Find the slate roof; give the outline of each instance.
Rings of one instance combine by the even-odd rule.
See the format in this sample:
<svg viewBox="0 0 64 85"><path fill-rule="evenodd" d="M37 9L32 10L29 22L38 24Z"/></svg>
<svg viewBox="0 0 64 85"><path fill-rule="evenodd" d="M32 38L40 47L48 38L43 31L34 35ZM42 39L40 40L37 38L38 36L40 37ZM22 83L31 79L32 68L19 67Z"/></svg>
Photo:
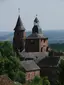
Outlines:
<svg viewBox="0 0 64 85"><path fill-rule="evenodd" d="M34 21L34 22L38 23L39 21L37 17L36 17Z"/></svg>
<svg viewBox="0 0 64 85"><path fill-rule="evenodd" d="M37 17L36 17L34 21L34 25L32 29L32 34L31 34L25 39L42 39L40 38L44 39L48 39L48 38L44 36L42 30L39 25L39 21Z"/></svg>
<svg viewBox="0 0 64 85"><path fill-rule="evenodd" d="M45 37L44 38L43 34L33 33L26 38L27 39L49 39Z"/></svg>
<svg viewBox="0 0 64 85"><path fill-rule="evenodd" d="M20 16L19 14L18 19L16 25L14 29L15 30L25 30L25 29L21 20Z"/></svg>
<svg viewBox="0 0 64 85"><path fill-rule="evenodd" d="M14 83L8 76L4 75L0 75L0 85L16 85Z"/></svg>
<svg viewBox="0 0 64 85"><path fill-rule="evenodd" d="M37 64L32 60L28 60L24 61L21 61L21 66L27 71L31 71L40 70L39 66L37 66Z"/></svg>
<svg viewBox="0 0 64 85"><path fill-rule="evenodd" d="M41 60L47 56L48 56L48 52L23 52L19 53L21 57L22 57L26 60L27 60L30 59L28 60L33 60L37 63Z"/></svg>
<svg viewBox="0 0 64 85"><path fill-rule="evenodd" d="M46 57L40 61L39 61L38 65L41 67L50 67L57 66L60 60L60 57L58 56L54 57L56 56L52 57L53 56L50 57Z"/></svg>
<svg viewBox="0 0 64 85"><path fill-rule="evenodd" d="M42 29L41 29L39 25L39 21L37 17L36 17L34 21L34 25L32 29L32 33L37 33L43 35Z"/></svg>

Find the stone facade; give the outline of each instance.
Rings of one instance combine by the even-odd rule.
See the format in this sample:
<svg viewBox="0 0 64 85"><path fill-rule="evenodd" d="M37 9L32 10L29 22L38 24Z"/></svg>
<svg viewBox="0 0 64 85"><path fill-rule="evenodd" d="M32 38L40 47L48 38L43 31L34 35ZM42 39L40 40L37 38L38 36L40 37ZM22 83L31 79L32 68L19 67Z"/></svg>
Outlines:
<svg viewBox="0 0 64 85"><path fill-rule="evenodd" d="M25 34L25 30L23 26L22 22L20 18L20 16L19 16L15 27L14 30L13 45L14 52L15 50L17 54L19 50L21 52L22 52L25 46L25 40L24 42Z"/></svg>
<svg viewBox="0 0 64 85"><path fill-rule="evenodd" d="M33 71L29 72L26 72L26 81L28 81L33 80L35 76L40 76L40 71Z"/></svg>
<svg viewBox="0 0 64 85"><path fill-rule="evenodd" d="M32 34L30 35L26 38L25 47L25 52L46 52L47 51L48 43L48 38L44 37L43 32L42 34L42 30L39 25L39 21L37 17L36 17L34 21L34 25L32 29Z"/></svg>
<svg viewBox="0 0 64 85"><path fill-rule="evenodd" d="M25 46L25 51L28 52L46 52L48 45L48 39L42 39L44 38L40 39L26 39Z"/></svg>
<svg viewBox="0 0 64 85"><path fill-rule="evenodd" d="M26 39L25 47L25 51L28 52L39 52L39 39Z"/></svg>
<svg viewBox="0 0 64 85"><path fill-rule="evenodd" d="M48 39L40 39L39 42L39 51L42 52L46 52L47 51L48 43Z"/></svg>
<svg viewBox="0 0 64 85"><path fill-rule="evenodd" d="M33 61L35 60L24 60L26 61L21 61L21 65L25 71L25 75L26 81L28 81L33 80L35 76L39 76L40 78L40 69L38 65Z"/></svg>

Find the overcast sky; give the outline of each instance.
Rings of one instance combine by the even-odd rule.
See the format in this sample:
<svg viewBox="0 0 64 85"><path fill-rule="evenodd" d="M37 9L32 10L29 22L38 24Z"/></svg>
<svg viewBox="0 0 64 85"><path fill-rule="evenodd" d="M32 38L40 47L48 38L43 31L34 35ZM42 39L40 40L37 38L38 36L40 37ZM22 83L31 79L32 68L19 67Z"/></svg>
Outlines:
<svg viewBox="0 0 64 85"><path fill-rule="evenodd" d="M18 14L18 8L20 8L20 13L21 19L23 23L26 30L31 30L33 26L33 21L37 13L38 17L38 18L40 22L40 27L44 30L50 30L48 29L52 30L54 29L58 30L57 29L59 30L64 29L64 0L0 0L0 31L13 31L14 28L16 24L19 12Z"/></svg>

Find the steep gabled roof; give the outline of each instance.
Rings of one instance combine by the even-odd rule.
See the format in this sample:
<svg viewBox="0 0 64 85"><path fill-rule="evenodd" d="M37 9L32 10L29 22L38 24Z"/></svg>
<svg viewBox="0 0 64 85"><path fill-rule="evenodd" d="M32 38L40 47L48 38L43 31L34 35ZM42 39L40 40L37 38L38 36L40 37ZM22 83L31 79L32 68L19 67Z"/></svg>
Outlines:
<svg viewBox="0 0 64 85"><path fill-rule="evenodd" d="M59 56L55 56L57 57L53 56L55 57L50 56L52 57L46 57L40 61L39 61L38 65L41 67L53 67L58 65L60 58Z"/></svg>
<svg viewBox="0 0 64 85"><path fill-rule="evenodd" d="M21 61L21 66L27 71L31 71L40 70L39 66L32 60L24 60L26 61Z"/></svg>
<svg viewBox="0 0 64 85"><path fill-rule="evenodd" d="M20 16L19 14L18 19L16 25L14 29L15 30L25 30L25 29L21 20Z"/></svg>

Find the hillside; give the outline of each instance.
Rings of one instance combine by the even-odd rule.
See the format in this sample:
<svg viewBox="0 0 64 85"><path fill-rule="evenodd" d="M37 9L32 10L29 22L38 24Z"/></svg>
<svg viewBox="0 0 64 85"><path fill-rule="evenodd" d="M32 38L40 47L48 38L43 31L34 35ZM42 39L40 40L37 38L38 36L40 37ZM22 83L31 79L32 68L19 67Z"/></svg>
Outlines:
<svg viewBox="0 0 64 85"><path fill-rule="evenodd" d="M48 31L43 31L43 35L47 37L48 37L49 44L54 43L64 43L64 30L59 31L61 30L54 31L56 30L52 31L54 30L50 30ZM6 41L7 40L12 41L13 39L13 32L0 32L0 41ZM31 33L29 30L27 33L26 31L26 36L30 35Z"/></svg>
<svg viewBox="0 0 64 85"><path fill-rule="evenodd" d="M64 43L60 44L61 43L58 43L54 44L50 44L49 46L54 50L59 51L63 51L64 53Z"/></svg>
<svg viewBox="0 0 64 85"><path fill-rule="evenodd" d="M13 37L14 33L12 32L6 32L8 33L4 32L1 32L0 39L0 41L7 41L5 40L12 41L13 39ZM30 35L32 33L30 32L26 32L26 36Z"/></svg>

